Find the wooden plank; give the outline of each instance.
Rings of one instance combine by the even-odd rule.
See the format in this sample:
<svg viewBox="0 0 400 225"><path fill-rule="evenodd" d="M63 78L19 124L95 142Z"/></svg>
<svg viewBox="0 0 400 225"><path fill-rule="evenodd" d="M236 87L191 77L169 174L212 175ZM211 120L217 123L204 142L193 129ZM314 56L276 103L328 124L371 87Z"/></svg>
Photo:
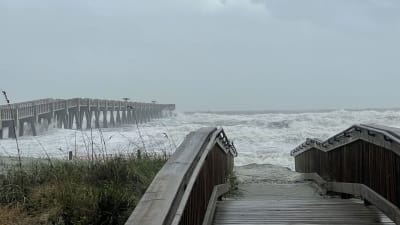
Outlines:
<svg viewBox="0 0 400 225"><path fill-rule="evenodd" d="M313 180L321 184L329 191L333 191L333 192L349 194L359 196L374 205L386 215L398 224L400 224L400 211L397 206L396 206L390 202L373 190L367 186L363 184L354 183L336 182L327 182L316 173L307 173L302 175L307 179Z"/></svg>
<svg viewBox="0 0 400 225"><path fill-rule="evenodd" d="M283 224L395 224L391 219L386 216L374 206L365 206L362 200L356 199L344 199L321 196L317 193L310 192L309 189L314 188L311 183L302 183L298 184L274 185L268 184L263 187L258 184L242 185L242 196L237 199L226 200L218 202L213 223L215 225L234 225ZM297 195L300 191L302 195ZM259 198L254 198L255 194Z"/></svg>

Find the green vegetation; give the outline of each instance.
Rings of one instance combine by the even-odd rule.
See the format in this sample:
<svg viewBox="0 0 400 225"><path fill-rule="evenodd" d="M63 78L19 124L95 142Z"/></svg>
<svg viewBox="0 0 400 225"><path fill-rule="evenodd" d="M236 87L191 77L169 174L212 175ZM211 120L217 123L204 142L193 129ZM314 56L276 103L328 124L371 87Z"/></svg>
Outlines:
<svg viewBox="0 0 400 225"><path fill-rule="evenodd" d="M22 167L22 171L17 165L10 168L0 174L0 225L14 224L23 225L84 225L88 224L95 225L111 225L124 224L148 186L167 159L166 156L142 154L92 161L36 161Z"/></svg>

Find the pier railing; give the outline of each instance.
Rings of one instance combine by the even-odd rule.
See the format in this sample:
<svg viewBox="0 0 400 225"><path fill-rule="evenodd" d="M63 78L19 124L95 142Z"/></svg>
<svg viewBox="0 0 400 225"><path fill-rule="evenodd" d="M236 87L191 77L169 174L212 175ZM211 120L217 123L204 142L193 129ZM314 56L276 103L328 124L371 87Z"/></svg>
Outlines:
<svg viewBox="0 0 400 225"><path fill-rule="evenodd" d="M295 149L291 153L295 158L295 166L297 172L305 173L306 178L312 179L325 186L328 191L360 196L368 203L372 203L380 209L397 224L400 224L400 129L374 125L355 125L335 136L323 142L316 139L307 139L307 141Z"/></svg>
<svg viewBox="0 0 400 225"><path fill-rule="evenodd" d="M24 124L28 124L34 136L37 134L36 130L37 124L44 125L43 127L47 127L51 123L57 124L57 127L70 129L74 126L78 129L82 129L84 117L86 121L86 128L92 128L92 119L95 118L94 126L97 128L133 123L144 123L154 119L163 117L170 114L175 108L175 104L140 103L138 102L80 98L75 98L71 99L43 99L34 101L18 103L7 105L0 105L0 139L3 139L3 128L8 128L8 136L13 139L17 135L24 136ZM103 118L100 126L100 116ZM42 124L42 121L47 121L47 123Z"/></svg>
<svg viewBox="0 0 400 225"><path fill-rule="evenodd" d="M0 121L7 121L15 119L12 114L18 112L19 116L27 117L31 117L37 114L42 114L60 110L68 110L69 108L80 107L100 107L115 108L120 110L125 109L129 106L136 108L147 108L153 110L175 110L175 104L164 104L142 103L126 101L105 100L97 99L80 98L68 99L48 99L42 99L34 101L24 102L7 105L0 105Z"/></svg>
<svg viewBox="0 0 400 225"><path fill-rule="evenodd" d="M227 179L233 168L233 160L237 153L233 143L229 141L222 129L212 128L203 128L189 134L175 152L156 176L125 225L196 225L205 224L212 219L213 212L217 198L229 190Z"/></svg>

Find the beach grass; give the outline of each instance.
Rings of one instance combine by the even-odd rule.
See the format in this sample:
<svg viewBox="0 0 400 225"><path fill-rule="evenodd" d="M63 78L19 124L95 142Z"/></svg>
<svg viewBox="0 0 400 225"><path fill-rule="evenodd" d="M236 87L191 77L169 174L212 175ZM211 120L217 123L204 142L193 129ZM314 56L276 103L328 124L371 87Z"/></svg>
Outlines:
<svg viewBox="0 0 400 225"><path fill-rule="evenodd" d="M124 224L152 180L167 160L167 155L141 153L140 152L130 155L116 156L99 160L74 160L70 161L58 160L33 160L29 163L25 163L22 169L17 166L9 166L0 173L0 224L5 225L13 224L24 225L40 224L47 225L115 225Z"/></svg>

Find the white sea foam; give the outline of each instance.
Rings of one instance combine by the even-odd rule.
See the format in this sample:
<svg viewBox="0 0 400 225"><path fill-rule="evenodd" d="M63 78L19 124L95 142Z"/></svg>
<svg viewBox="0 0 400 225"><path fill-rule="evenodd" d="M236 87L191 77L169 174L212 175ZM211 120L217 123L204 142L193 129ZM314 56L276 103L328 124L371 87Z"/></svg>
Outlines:
<svg viewBox="0 0 400 225"><path fill-rule="evenodd" d="M143 148L143 142L147 151L164 152L173 152L175 148L189 132L205 126L222 126L230 139L234 141L239 153L235 165L245 165L253 163L262 164L273 164L293 168L293 160L288 153L308 137L313 137L321 139L325 139L357 123L372 123L400 127L400 111L395 110L377 111L372 110L364 111L349 111L341 110L328 112L277 113L177 113L176 117L162 119L139 125L139 129L134 125L117 128L102 129L106 147L102 144L99 130L87 131L66 130L53 128L43 132L38 137L26 136L19 138L21 151L23 156L43 157L47 154L52 157L66 158L68 151L77 152L78 156L84 157L91 154L91 142L93 138L93 149L96 154L114 154L119 153L123 154L135 151L139 148ZM16 156L15 140L10 139L0 140L0 154ZM138 133L141 132L142 139Z"/></svg>

